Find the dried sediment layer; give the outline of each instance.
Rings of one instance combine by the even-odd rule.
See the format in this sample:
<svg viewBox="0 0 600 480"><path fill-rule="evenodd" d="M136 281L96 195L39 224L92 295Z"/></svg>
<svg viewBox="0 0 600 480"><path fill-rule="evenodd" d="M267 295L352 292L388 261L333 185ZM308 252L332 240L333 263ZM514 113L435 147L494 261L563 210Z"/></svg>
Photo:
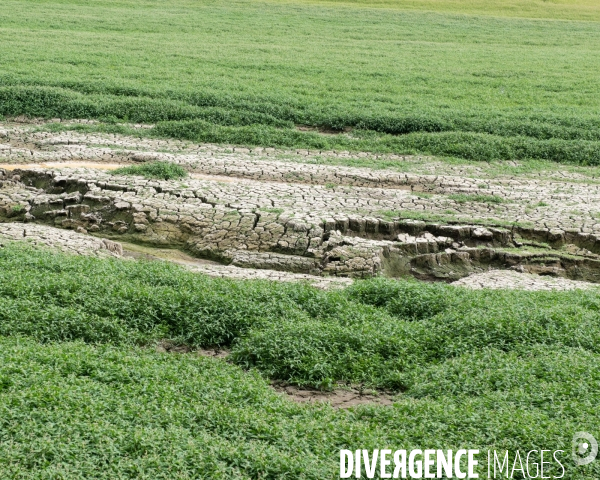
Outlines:
<svg viewBox="0 0 600 480"><path fill-rule="evenodd" d="M12 165L0 173L0 217L90 232L113 239L184 249L198 257L209 258L236 268L319 276L363 277L381 274L450 281L491 268L518 268L526 272L599 282L600 239L600 183L586 172L548 172L538 176L497 175L484 166L452 165L429 159L420 161L412 157L388 156L384 160L409 168L413 172L321 165L318 158L353 157L378 161L382 156L336 152L283 152L272 149L228 149L218 146L100 134L33 131L31 126L0 124L0 160ZM67 168L93 162L112 168L123 161L140 162L156 159L166 160L187 166L193 178L172 182L151 181L135 177L118 177L95 169ZM50 168L33 168L31 161L42 166L47 161Z"/></svg>
<svg viewBox="0 0 600 480"><path fill-rule="evenodd" d="M130 258L132 254L123 248L122 244L108 239L97 238L86 234L42 224L18 223L0 223L0 248L3 241L10 242L22 242L32 246L52 249L71 254L89 256L94 256L100 258ZM351 279L328 277L316 277L311 275L244 268L214 264L189 261L182 262L175 255L173 259L163 258L182 265L194 272L214 277L244 280L262 280L292 282L306 282L318 288L327 289L344 287L351 283ZM162 259L156 255L155 259ZM145 257L152 258L151 254Z"/></svg>
<svg viewBox="0 0 600 480"><path fill-rule="evenodd" d="M4 171L0 196L0 216L32 222L40 222L64 228L95 232L118 239L184 248L197 256L215 259L233 266L316 275L366 277L382 273L392 276L412 275L419 278L453 280L491 267L498 268L518 267L526 271L600 282L599 265L600 237L575 229L513 227L509 228L475 225L455 225L406 219L391 220L377 217L378 212L405 205L408 211L416 206L433 211L439 207L439 198L416 198L406 191L363 188L331 189L300 184L242 181L233 183L211 180L187 179L183 182L152 181L136 177L116 177L103 172L80 169L69 170L31 169ZM517 247L546 241L545 247L532 250Z"/></svg>
<svg viewBox="0 0 600 480"><path fill-rule="evenodd" d="M487 190L481 193L494 194L488 190L500 188L498 194L503 194L503 188L523 190L522 198L528 198L526 191L544 189L556 193L557 187L567 194L571 191L565 181L591 180L589 175L557 169L522 175L499 175L484 164L464 165L441 162L429 157L355 152L293 150L289 151L270 148L253 148L229 147L207 144L200 145L185 141L142 138L96 133L38 131L29 126L0 124L0 158L10 164L53 163L60 162L129 163L163 160L183 165L191 170L203 174L244 178L262 181L275 181L321 185L328 184L405 189L421 192L478 191ZM364 163L385 162L389 169L357 168L326 164L328 160L359 160ZM508 161L506 166L517 166L516 162Z"/></svg>
<svg viewBox="0 0 600 480"><path fill-rule="evenodd" d="M240 280L263 280L283 282L305 282L317 288L323 289L342 288L350 285L353 281L348 278L315 276L306 274L298 274L287 272L262 269L248 268L244 268L228 265L203 265L201 266L188 266L189 269L197 273L201 273L213 277L226 278Z"/></svg>
<svg viewBox="0 0 600 480"><path fill-rule="evenodd" d="M263 200L274 193L286 196L291 200L283 208L322 210L319 215L343 211L347 214L388 218L408 212L416 216L443 217L443 223L454 223L528 226L541 241L566 234L600 234L600 183L597 178L581 173L555 170L524 176L499 175L484 165L454 165L432 160L416 160L412 157L386 156L332 152L286 152L264 149L225 148L212 145L198 145L180 141L143 139L113 135L72 132L38 132L22 126L4 127L0 123L0 162L5 161L13 165L50 162L104 162L108 166L115 166L124 161L135 162L159 159L181 164L197 174L220 183L232 183L234 187L226 188L215 184L206 188L214 193L205 196L213 203L236 203L237 199L250 201L250 205L269 206ZM316 164L309 162L347 156L377 161L383 158L390 164L412 169L413 174L392 169L381 170ZM273 192L269 185L276 182L290 185L290 189ZM311 185L321 186L323 195L316 195ZM254 186L255 192L245 183L236 179L248 179ZM297 161L279 161L282 155ZM393 190L405 190L412 195Z"/></svg>
<svg viewBox="0 0 600 480"><path fill-rule="evenodd" d="M466 287L476 289L514 289L531 291L538 290L568 290L598 288L597 285L585 282L571 280L564 278L559 278L521 273L516 271L504 270L491 270L491 271L472 275L459 280L453 283L453 285Z"/></svg>
<svg viewBox="0 0 600 480"><path fill-rule="evenodd" d="M32 245L56 249L66 253L104 258L118 258L128 254L119 243L68 230L61 229L45 225L14 223L2 223L0 227L0 240L26 242ZM479 289L483 288L532 290L564 290L598 288L595 284L560 278L556 278L504 270L492 270L487 272L470 275L453 283L453 285ZM307 282L318 288L344 287L351 283L351 279L331 277L317 277L309 275L239 267L205 263L195 263L192 259L182 262L176 256L174 262L182 264L192 271L215 277L245 280L261 280L295 282L302 281ZM354 402L358 394L346 391L343 401ZM310 391L305 394L302 401L323 400L331 400L328 398L314 398Z"/></svg>
<svg viewBox="0 0 600 480"><path fill-rule="evenodd" d="M151 260L164 260L182 265L194 272L214 277L227 278L241 280L261 280L291 282L306 282L315 287L325 289L346 287L351 284L352 280L348 278L325 276L327 277L263 269L247 268L231 265L223 265L216 262L191 256L180 250L158 248L128 243L123 243L125 257L141 258Z"/></svg>
<svg viewBox="0 0 600 480"><path fill-rule="evenodd" d="M302 221L295 223L292 218L282 219L278 212L258 211L250 205L228 206L211 202L205 198L200 180L189 181L198 190L176 195L172 190L180 187L172 182L151 182L139 179L121 178L126 182L134 181L132 188L114 183L112 177L104 177L96 172L78 173L65 177L45 170L28 170L4 182L4 187L0 192L0 211L7 219L18 218L31 222L35 221L71 229L80 229L157 245L181 246L199 256L219 259L235 266L261 268L299 273L318 274L323 270L321 253L329 244L324 239L324 231L321 225L308 225ZM357 254L343 262L349 272L372 274L375 259ZM351 238L352 243L371 241Z"/></svg>
<svg viewBox="0 0 600 480"><path fill-rule="evenodd" d="M84 234L68 230L58 229L44 225L13 223L0 223L0 240L26 242L34 246L47 247L60 250L67 253L104 258L111 257L120 257L123 252L122 247L119 243L106 239L100 239Z"/></svg>

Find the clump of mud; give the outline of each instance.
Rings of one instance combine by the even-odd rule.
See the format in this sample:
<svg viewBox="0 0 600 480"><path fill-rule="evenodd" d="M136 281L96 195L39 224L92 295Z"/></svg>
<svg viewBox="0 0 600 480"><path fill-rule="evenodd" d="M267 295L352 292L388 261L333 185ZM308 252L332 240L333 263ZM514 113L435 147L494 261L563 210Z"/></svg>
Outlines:
<svg viewBox="0 0 600 480"><path fill-rule="evenodd" d="M329 391L322 391L317 389L303 388L296 386L278 382L274 382L271 387L279 392L284 394L297 403L327 403L336 408L349 408L361 405L376 405L389 406L393 404L394 395L386 392L364 391L358 388L340 388Z"/></svg>

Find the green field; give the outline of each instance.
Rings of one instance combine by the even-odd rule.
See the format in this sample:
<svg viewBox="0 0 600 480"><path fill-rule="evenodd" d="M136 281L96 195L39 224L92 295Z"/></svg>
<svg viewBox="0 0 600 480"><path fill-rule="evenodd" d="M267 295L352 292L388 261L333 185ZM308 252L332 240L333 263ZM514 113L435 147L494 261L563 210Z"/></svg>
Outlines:
<svg viewBox="0 0 600 480"><path fill-rule="evenodd" d="M0 12L0 115L22 115L158 123L150 135L235 144L429 154L473 160L516 159L542 159L575 164L600 164L600 55L600 9L594 1L513 1L507 2L405 0L329 2L173 1L167 4L148 1L7 1ZM350 133L331 136L296 130L298 125Z"/></svg>
<svg viewBox="0 0 600 480"><path fill-rule="evenodd" d="M599 462L575 469L569 459L572 433L582 430L598 435L597 408L600 398L600 351L599 296L594 292L550 293L474 291L453 287L386 280L363 281L343 291L325 292L297 284L210 279L169 264L94 259L46 253L8 244L0 250L0 466L3 478L311 478L337 478L340 448L474 448L504 450L563 449L567 479L589 479L600 475ZM361 406L347 412L327 406L298 405L269 389L267 378L326 388L346 384L383 387L398 394L393 407ZM154 342L165 339L192 347L217 345L231 349L229 361L153 351Z"/></svg>
<svg viewBox="0 0 600 480"><path fill-rule="evenodd" d="M564 450L565 480L600 479L600 461L576 468L571 458L573 433L585 430L600 439L600 296L597 289L556 292L482 290L382 278L358 280L346 289L323 291L304 284L212 279L169 263L79 257L0 242L0 479L338 479L340 449L472 449L505 451ZM600 7L598 0L170 0L4 0L0 6L0 120L16 116L99 120L93 124L46 123L39 129L97 131L235 145L433 155L450 164L499 160L488 171L509 176L551 170L557 162L575 178L597 177L600 165ZM361 405L344 411L327 404L299 404L272 389L273 381L326 391L352 388L393 396L393 406ZM177 164L157 162L125 166L113 172L163 179L185 178L187 171ZM326 162L364 167L410 169L422 164L339 156ZM447 194L457 204L481 203L500 208L505 199L494 191ZM227 359L201 357L197 349L227 350ZM400 211L384 210L380 216L394 220ZM182 347L180 353L157 348L166 344ZM402 218L421 218L421 212L405 211ZM481 460L479 478L486 478L487 461ZM428 221L449 219L427 214ZM561 475L554 466L546 475Z"/></svg>
<svg viewBox="0 0 600 480"><path fill-rule="evenodd" d="M361 0L305 0L305 3L328 5L338 5L369 8L380 8L406 10L417 10L464 14L472 14L501 17L512 17L569 20L581 20L596 21L600 20L600 5L594 0L371 0L367 1Z"/></svg>

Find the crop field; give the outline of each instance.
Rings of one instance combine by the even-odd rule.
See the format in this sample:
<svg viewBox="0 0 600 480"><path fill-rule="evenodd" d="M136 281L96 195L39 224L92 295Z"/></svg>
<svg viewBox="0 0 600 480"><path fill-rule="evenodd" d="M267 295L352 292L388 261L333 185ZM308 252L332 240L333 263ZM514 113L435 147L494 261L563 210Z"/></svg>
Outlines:
<svg viewBox="0 0 600 480"><path fill-rule="evenodd" d="M600 3L590 0L175 0L161 3L153 0L4 0L0 9L0 479L339 479L341 449L480 449L479 478L488 478L487 451L509 452L511 478L536 478L511 461L518 454L560 450L560 463L545 464L545 478L600 479L600 460L578 467L571 456L574 433L587 432L600 440L600 76Z"/></svg>

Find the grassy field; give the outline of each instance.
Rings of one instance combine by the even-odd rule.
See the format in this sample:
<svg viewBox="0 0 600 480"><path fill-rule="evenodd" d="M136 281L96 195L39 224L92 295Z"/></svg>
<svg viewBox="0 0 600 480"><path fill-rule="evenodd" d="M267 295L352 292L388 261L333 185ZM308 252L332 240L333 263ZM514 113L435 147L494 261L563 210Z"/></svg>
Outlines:
<svg viewBox="0 0 600 480"><path fill-rule="evenodd" d="M73 257L8 245L0 250L0 468L10 478L279 478L335 478L340 448L429 448L562 449L569 453L572 433L583 430L599 435L596 413L600 395L600 326L597 320L600 299L595 292L549 293L471 291L453 287L383 280L363 281L344 291L324 292L305 285L211 279L162 262L145 263ZM267 378L327 388L340 383L388 388L398 394L394 407L363 406L347 412L324 406L296 405L269 389ZM232 350L229 362L186 354L154 353L154 342L165 339L190 346L224 346ZM600 474L598 462L576 469L566 460L567 478L588 479Z"/></svg>
<svg viewBox="0 0 600 480"><path fill-rule="evenodd" d="M112 171L111 174L116 175L138 175L148 178L152 178L164 180L179 179L187 177L188 173L184 168L174 163L157 161L158 162L150 162L139 165L132 165L118 168Z"/></svg>
<svg viewBox="0 0 600 480"><path fill-rule="evenodd" d="M419 10L463 14L482 15L502 17L513 17L570 20L577 20L600 21L600 5L594 0L366 0L304 0L305 3L328 5L338 5L371 8L380 8L406 10Z"/></svg>
<svg viewBox="0 0 600 480"><path fill-rule="evenodd" d="M167 4L138 0L93 2L8 0L0 13L0 114L71 118L79 117L159 123L152 135L237 144L431 154L477 160L508 159L538 159L587 165L600 163L600 102L599 91L600 50L599 7L592 2L557 2L495 1L483 12L484 2L385 1L314 4L309 2L197 1L176 0ZM296 130L298 124L336 131L353 130L348 134L334 136Z"/></svg>
<svg viewBox="0 0 600 480"><path fill-rule="evenodd" d="M0 479L316 479L338 478L339 449L479 448L503 451L564 450L565 479L600 479L600 461L576 469L570 457L573 433L584 430L599 438L600 372L600 297L597 290L564 292L477 291L444 285L382 279L359 281L344 290L321 291L307 285L207 278L172 264L74 257L6 243L0 246ZM216 143L437 155L456 165L466 161L524 160L517 166L492 165L503 173L537 172L559 163L600 166L600 6L596 0L229 0L96 0L4 0L0 9L0 115L98 119L100 124L71 126L56 123L39 128L115 132ZM270 388L273 381L320 389L359 387L394 394L394 406L364 405L345 411L326 405L299 405ZM187 171L172 165L152 163L125 168L151 178L182 178ZM497 195L455 194L455 202L502 203ZM231 352L226 360L198 356L194 349L217 347ZM390 167L390 160L338 160L355 166ZM188 353L159 352L156 347L164 342L187 347ZM134 129L123 121L153 124L154 128ZM597 175L597 168L585 168L585 176Z"/></svg>

